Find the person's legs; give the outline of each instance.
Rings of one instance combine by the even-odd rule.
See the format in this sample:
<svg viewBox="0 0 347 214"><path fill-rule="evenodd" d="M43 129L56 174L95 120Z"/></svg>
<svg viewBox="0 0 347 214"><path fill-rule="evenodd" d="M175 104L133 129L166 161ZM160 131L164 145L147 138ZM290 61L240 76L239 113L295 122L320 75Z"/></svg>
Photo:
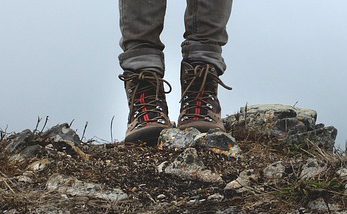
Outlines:
<svg viewBox="0 0 347 214"><path fill-rule="evenodd" d="M128 101L129 108L128 127L126 133L125 141L135 142L139 140L156 142L160 131L171 126L168 116L168 110L166 102L164 89L163 84L166 83L171 87L166 81L162 79L164 75L164 57L163 52L164 46L160 40L160 35L162 31L166 6L166 0L119 0L120 18L120 25L122 36L120 44L124 52L119 57L120 64L124 72L119 77L124 83Z"/></svg>
<svg viewBox="0 0 347 214"><path fill-rule="evenodd" d="M143 69L149 69L157 71L163 76L164 68L164 57L163 52L164 46L160 39L160 35L163 29L164 18L166 9L166 0L119 0L120 22L120 27L122 35L120 45L124 52L119 57L120 64L123 70L137 71Z"/></svg>
<svg viewBox="0 0 347 214"><path fill-rule="evenodd" d="M182 44L183 61L199 61L214 64L219 71L220 72L224 72L226 66L221 55L223 46L228 42L228 35L226 30L226 26L231 13L232 4L232 0L187 0L187 8L185 14L185 30L184 36L185 40Z"/></svg>
<svg viewBox="0 0 347 214"><path fill-rule="evenodd" d="M182 90L181 108L178 123L178 128L196 127L201 131L205 132L213 128L225 129L221 119L221 110L217 95L218 84L228 89L232 89L227 86L219 79L219 75L222 75L226 68L222 55L222 46L227 43L228 37L226 29L226 25L231 14L232 0L187 0L187 8L185 14L185 23L186 31L184 35L185 40L182 44L182 52L183 58L181 68L181 92Z"/></svg>

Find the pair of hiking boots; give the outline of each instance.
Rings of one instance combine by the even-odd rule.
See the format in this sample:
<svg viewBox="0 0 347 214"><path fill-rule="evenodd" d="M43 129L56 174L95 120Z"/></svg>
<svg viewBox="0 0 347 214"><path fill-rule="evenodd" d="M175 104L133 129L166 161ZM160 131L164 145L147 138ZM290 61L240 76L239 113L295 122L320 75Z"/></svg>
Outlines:
<svg viewBox="0 0 347 214"><path fill-rule="evenodd" d="M168 114L168 109L166 101L165 94L170 93L172 88L170 84L160 76L157 72L149 70L143 70L138 72L126 71L118 77L124 82L128 101L129 109L128 125L125 140L127 142L135 142L140 141L155 142L163 129L172 127ZM190 127L194 127L202 132L206 132L210 129L218 128L223 131L225 130L221 117L221 108L217 95L218 83L225 88L231 90L231 88L227 86L220 80L217 69L214 65L198 62L194 63L182 62L181 66L181 107L177 127L183 129ZM169 87L168 91L164 91L164 83Z"/></svg>

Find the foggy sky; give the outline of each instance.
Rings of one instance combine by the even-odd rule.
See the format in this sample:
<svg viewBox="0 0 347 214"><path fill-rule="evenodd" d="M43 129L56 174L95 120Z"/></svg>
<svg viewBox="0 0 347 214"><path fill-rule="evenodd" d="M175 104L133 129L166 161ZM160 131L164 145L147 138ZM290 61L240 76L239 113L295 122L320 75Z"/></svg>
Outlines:
<svg viewBox="0 0 347 214"><path fill-rule="evenodd" d="M49 116L48 127L61 123L74 121L73 127L81 136L86 120L88 124L86 138L96 137L110 141L110 120L115 115L113 135L115 139L122 140L125 132L128 112L123 83L117 76L122 72L117 58L121 51L118 45L120 38L118 14L118 1L112 0L95 1L89 0L33 0L29 1L15 0L2 0L0 7L0 128L18 132L27 128L34 129L38 116L43 117ZM334 125L339 131L337 144L344 148L344 142L347 137L346 107L347 51L347 1L343 0L326 1L320 0L265 0L261 1L249 0L234 0L232 15L228 25L229 42L223 49L223 55L228 67L221 80L234 88L231 92L220 88L220 98L224 115L236 113L243 105L276 103L288 105L293 105L297 102L296 107L315 109L318 113L318 121L328 125ZM167 96L171 120L177 120L179 112L180 86L179 88L180 45L184 31L183 16L186 1L169 1L162 40L165 44L166 72L165 78L173 85L173 92Z"/></svg>

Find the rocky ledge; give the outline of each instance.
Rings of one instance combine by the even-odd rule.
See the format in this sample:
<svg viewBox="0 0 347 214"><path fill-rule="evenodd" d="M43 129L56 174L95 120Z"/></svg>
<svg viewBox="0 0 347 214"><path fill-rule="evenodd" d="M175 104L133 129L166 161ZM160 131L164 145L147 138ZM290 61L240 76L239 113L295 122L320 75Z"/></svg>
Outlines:
<svg viewBox="0 0 347 214"><path fill-rule="evenodd" d="M334 145L337 131L334 127L316 123L317 115L316 111L280 105L256 105L241 108L239 113L223 118L227 131L211 130L207 133L201 133L193 128L182 130L173 128L162 131L156 146L148 146L144 143L119 142L106 144L96 144L91 141L82 142L80 138L68 124L57 125L44 132L26 130L10 135L2 132L0 144L0 213L216 213L220 214L243 213L347 213L347 168L345 155L334 149Z"/></svg>

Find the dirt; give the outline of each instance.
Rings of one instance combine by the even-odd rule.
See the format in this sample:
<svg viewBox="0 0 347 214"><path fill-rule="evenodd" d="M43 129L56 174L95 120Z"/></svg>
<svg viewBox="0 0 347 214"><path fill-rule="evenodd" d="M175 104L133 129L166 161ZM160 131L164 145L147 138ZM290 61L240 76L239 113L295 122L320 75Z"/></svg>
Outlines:
<svg viewBox="0 0 347 214"><path fill-rule="evenodd" d="M9 155L3 151L10 141L10 137L3 139L0 143L0 213L263 213L305 213L309 202L321 197L328 203L338 204L342 210L346 209L345 181L336 179L336 170L347 163L345 157L338 154L329 154L325 159L329 166L325 173L320 175L309 181L300 181L299 172L308 157L322 158L316 148L305 147L299 148L289 148L280 141L257 133L240 132L233 133L242 151L242 156L238 158L228 157L222 154L215 153L205 148L196 148L200 157L207 168L221 175L225 184L218 184L201 182L197 180L187 180L158 171L158 165L166 161L171 162L184 150L161 150L154 146L149 146L145 144L134 144L121 142L112 144L95 144L91 142L76 145L85 153L91 155L90 160L83 160L77 156L70 155L66 152L57 150L48 151L39 153L30 163L36 160L47 159L51 161L45 169L30 174L31 182L25 182L19 181L19 177L26 173L29 162L15 163L8 160ZM50 176L57 173L74 177L83 181L102 184L111 188L119 188L128 194L129 198L123 201L113 202L96 198L67 195L47 190L46 183ZM247 169L253 169L258 178L251 181L254 188L242 193L238 193L234 190L224 190L226 184L236 179L242 171ZM281 160L285 168L285 174L281 180L274 184L267 183L263 175L263 169L270 164ZM35 143L44 146L50 142L40 141L38 137ZM213 200L208 197L215 194L223 197Z"/></svg>

